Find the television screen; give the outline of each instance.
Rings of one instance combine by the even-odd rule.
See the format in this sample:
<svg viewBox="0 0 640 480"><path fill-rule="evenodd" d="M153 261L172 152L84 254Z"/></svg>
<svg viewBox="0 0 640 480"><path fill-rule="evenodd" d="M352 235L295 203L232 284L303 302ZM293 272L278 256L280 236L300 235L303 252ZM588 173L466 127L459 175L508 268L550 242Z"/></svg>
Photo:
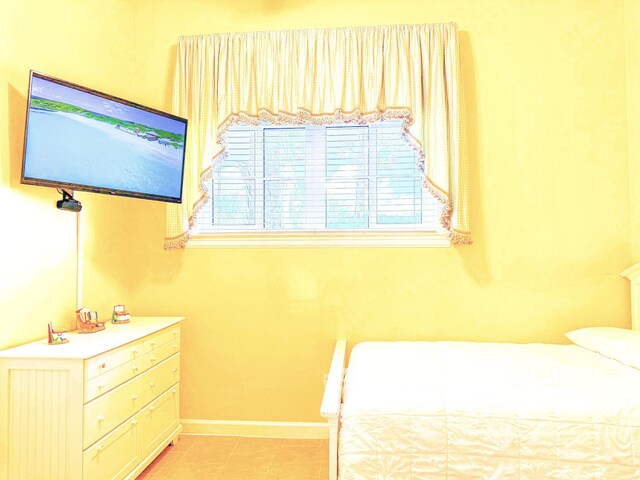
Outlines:
<svg viewBox="0 0 640 480"><path fill-rule="evenodd" d="M39 73L31 72L21 183L79 191L86 191L143 198L177 203L181 202L187 127L187 120L170 114L146 107Z"/></svg>

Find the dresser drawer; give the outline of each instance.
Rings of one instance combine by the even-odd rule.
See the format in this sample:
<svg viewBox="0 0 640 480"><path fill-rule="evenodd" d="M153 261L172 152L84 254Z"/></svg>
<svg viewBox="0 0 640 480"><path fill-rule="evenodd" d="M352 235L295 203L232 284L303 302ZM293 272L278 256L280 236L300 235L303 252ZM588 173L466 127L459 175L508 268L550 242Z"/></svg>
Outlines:
<svg viewBox="0 0 640 480"><path fill-rule="evenodd" d="M180 331L179 325L174 325L140 339L86 360L85 363L85 379L91 379L104 374L130 361L139 359L142 355L159 349L170 343L179 345Z"/></svg>
<svg viewBox="0 0 640 480"><path fill-rule="evenodd" d="M112 430L125 420L137 412L143 405L141 398L141 384L138 377L122 385L108 393L88 403L84 407L83 428L83 448L87 447Z"/></svg>
<svg viewBox="0 0 640 480"><path fill-rule="evenodd" d="M85 382L84 395L84 402L86 403L108 392L119 385L159 364L164 360L180 350L179 338L161 346L154 350L139 356L135 359L118 366L100 375L90 379Z"/></svg>
<svg viewBox="0 0 640 480"><path fill-rule="evenodd" d="M91 379L104 374L126 363L137 359L145 353L144 339L140 339L86 360L85 363L85 379Z"/></svg>
<svg viewBox="0 0 640 480"><path fill-rule="evenodd" d="M178 382L180 377L180 355L179 353L172 356L148 371L141 376L141 394L142 404L145 405L153 400L159 395Z"/></svg>
<svg viewBox="0 0 640 480"><path fill-rule="evenodd" d="M141 372L149 369L159 364L166 359L180 350L180 339L178 338L162 345L141 357L137 363Z"/></svg>
<svg viewBox="0 0 640 480"><path fill-rule="evenodd" d="M150 453L166 436L166 435L178 425L179 411L179 386L176 384L155 400L145 407L142 410L137 417L139 421L140 429L140 454L143 458Z"/></svg>
<svg viewBox="0 0 640 480"><path fill-rule="evenodd" d="M86 403L97 397L106 393L116 387L132 378L143 370L138 366L140 360L136 359L123 364L103 374L86 381L84 391L84 402ZM140 359L145 356L143 354Z"/></svg>
<svg viewBox="0 0 640 480"><path fill-rule="evenodd" d="M123 478L139 463L138 440L139 430L138 422L134 417L103 438L94 445L83 452L83 480L115 480Z"/></svg>
<svg viewBox="0 0 640 480"><path fill-rule="evenodd" d="M152 351L170 342L175 342L179 340L180 336L180 326L176 325L171 327L166 328L158 332L143 339L144 343L144 349L145 353Z"/></svg>

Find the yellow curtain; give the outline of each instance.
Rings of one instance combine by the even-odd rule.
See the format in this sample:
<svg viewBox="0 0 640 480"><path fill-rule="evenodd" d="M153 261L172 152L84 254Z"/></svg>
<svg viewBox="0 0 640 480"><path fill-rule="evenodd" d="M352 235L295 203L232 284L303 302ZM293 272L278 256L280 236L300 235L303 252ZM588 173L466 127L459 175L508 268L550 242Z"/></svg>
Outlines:
<svg viewBox="0 0 640 480"><path fill-rule="evenodd" d="M258 124L264 121L274 124L332 123L339 122L365 123L390 118L403 119L406 140L419 152L424 175L424 187L442 202L441 222L454 243L470 243L467 208L466 158L462 128L461 77L456 23L220 34L183 37L179 38L174 84L173 111L189 119L183 201L180 205L168 205L165 248L182 248L188 240L199 208L207 198L214 163L224 159L224 134L227 128L237 123Z"/></svg>

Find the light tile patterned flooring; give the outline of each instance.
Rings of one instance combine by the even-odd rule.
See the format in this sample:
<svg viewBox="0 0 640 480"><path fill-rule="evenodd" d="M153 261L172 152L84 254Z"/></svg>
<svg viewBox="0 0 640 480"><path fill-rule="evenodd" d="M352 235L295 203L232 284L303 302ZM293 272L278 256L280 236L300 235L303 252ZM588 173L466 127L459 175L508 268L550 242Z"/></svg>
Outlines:
<svg viewBox="0 0 640 480"><path fill-rule="evenodd" d="M146 480L306 480L328 480L328 440L259 438L189 435L181 435L177 445L167 447L147 468L137 479Z"/></svg>

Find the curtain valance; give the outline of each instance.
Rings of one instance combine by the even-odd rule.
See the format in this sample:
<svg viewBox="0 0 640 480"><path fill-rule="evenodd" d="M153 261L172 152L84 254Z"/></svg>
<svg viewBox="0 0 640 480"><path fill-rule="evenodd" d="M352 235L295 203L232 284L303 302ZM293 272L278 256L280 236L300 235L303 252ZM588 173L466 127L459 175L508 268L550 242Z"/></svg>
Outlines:
<svg viewBox="0 0 640 480"><path fill-rule="evenodd" d="M264 121L275 124L355 122L360 123L389 118L403 119L406 140L420 153L421 167L424 171L424 187L443 203L441 222L455 243L470 243L467 210L466 157L462 132L461 82L456 24L435 24L239 33L180 37L178 45L173 100L173 113L189 119L183 205L168 205L165 246L170 249L184 246L194 225L197 211L206 198L214 160L222 160L224 152L224 133L229 126L239 123L258 124Z"/></svg>

